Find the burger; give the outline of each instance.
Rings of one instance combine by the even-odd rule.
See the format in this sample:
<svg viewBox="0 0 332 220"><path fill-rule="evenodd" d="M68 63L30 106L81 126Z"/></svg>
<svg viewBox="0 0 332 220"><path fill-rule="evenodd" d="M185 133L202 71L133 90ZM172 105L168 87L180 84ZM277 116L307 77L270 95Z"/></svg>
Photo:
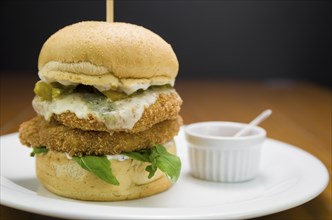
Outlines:
<svg viewBox="0 0 332 220"><path fill-rule="evenodd" d="M32 104L37 116L21 124L19 131L19 137L22 144L32 148L31 156L36 157L36 175L45 188L58 195L79 200L108 201L135 199L153 195L166 190L180 177L181 161L176 155L176 147L173 138L178 132L182 122L179 112L183 101L173 87L178 71L178 60L171 46L158 35L143 27L128 23L87 21L66 26L55 33L45 42L40 52L38 62L38 73L40 81L36 82L34 90L35 95Z"/></svg>

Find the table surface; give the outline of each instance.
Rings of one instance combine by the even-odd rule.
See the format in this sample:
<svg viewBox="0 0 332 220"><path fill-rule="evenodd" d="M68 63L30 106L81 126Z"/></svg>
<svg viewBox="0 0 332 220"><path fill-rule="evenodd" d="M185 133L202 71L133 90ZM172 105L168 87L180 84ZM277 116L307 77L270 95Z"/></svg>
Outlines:
<svg viewBox="0 0 332 220"><path fill-rule="evenodd" d="M203 80L177 81L176 88L184 101L181 114L186 124L201 121L207 121L211 120L248 122L265 109L270 108L274 111L272 116L260 125L268 131L268 137L283 141L299 147L313 154L323 162L331 175L331 114L332 98L330 89L313 83L281 80L257 81L231 81L207 79ZM0 110L1 116L1 135L16 132L20 123L27 120L35 115L31 105L33 94L32 89L37 78L29 77L33 74L24 74L12 73L1 73L1 106ZM278 213L258 218L261 219L331 219L332 215L331 192L331 181L324 192L314 199L300 206ZM1 219L54 219L54 218L26 212L7 207L1 206Z"/></svg>

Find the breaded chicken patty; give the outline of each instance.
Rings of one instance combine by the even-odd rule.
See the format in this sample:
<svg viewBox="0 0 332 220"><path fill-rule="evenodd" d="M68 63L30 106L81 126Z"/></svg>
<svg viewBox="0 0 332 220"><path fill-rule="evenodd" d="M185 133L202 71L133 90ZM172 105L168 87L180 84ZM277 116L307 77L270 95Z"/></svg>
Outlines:
<svg viewBox="0 0 332 220"><path fill-rule="evenodd" d="M154 125L163 121L168 120L175 120L178 116L182 103L182 101L176 93L172 93L168 94L160 94L155 102L151 105L145 109L140 119L137 121L132 129L109 129L103 122L99 120L91 114L89 114L87 119L83 119L79 118L75 114L71 112L67 112L59 114L52 114L52 119L62 124L72 128L78 128L83 130L116 132L123 131L130 133L135 133L143 131L150 128Z"/></svg>
<svg viewBox="0 0 332 220"><path fill-rule="evenodd" d="M173 138L177 134L182 123L182 119L179 115L175 120L167 120L159 123L144 131L136 133L116 132L112 133L106 132L86 131L70 128L55 122L49 123L41 117L36 117L28 121L21 124L19 131L20 140L22 144L31 147L37 147L44 146L54 151L65 152L72 156L93 155L99 155L118 154L124 152L130 152L151 147L157 143L165 143Z"/></svg>

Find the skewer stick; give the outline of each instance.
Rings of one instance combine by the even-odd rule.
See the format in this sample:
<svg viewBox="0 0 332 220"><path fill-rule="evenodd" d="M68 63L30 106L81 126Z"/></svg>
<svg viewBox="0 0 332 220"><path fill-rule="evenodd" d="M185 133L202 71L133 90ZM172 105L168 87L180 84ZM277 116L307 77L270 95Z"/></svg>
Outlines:
<svg viewBox="0 0 332 220"><path fill-rule="evenodd" d="M106 0L106 21L109 22L114 22L114 0Z"/></svg>

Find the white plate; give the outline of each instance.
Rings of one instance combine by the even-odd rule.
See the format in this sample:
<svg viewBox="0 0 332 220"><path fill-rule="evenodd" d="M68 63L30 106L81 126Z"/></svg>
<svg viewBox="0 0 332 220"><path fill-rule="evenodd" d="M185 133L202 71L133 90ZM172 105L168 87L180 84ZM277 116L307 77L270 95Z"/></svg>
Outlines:
<svg viewBox="0 0 332 220"><path fill-rule="evenodd" d="M91 219L102 218L106 219L121 218L159 219L163 218L174 219L191 219L224 218L228 219L235 218L248 218L261 216L278 212L300 205L312 199L321 193L327 185L329 178L326 167L316 158L310 154L291 145L270 139L265 142L263 149L261 169L260 175L253 180L247 182L232 184L224 184L205 181L193 178L189 173L189 166L187 155L186 143L184 139L183 130L176 139L178 152L183 164L181 176L178 182L165 192L160 194L143 199L119 202L92 202L78 201L59 197L45 190L36 178L34 168L34 158L29 156L30 149L22 146L19 142L17 133L4 136L1 136L1 204L30 212L57 217L68 218Z"/></svg>

